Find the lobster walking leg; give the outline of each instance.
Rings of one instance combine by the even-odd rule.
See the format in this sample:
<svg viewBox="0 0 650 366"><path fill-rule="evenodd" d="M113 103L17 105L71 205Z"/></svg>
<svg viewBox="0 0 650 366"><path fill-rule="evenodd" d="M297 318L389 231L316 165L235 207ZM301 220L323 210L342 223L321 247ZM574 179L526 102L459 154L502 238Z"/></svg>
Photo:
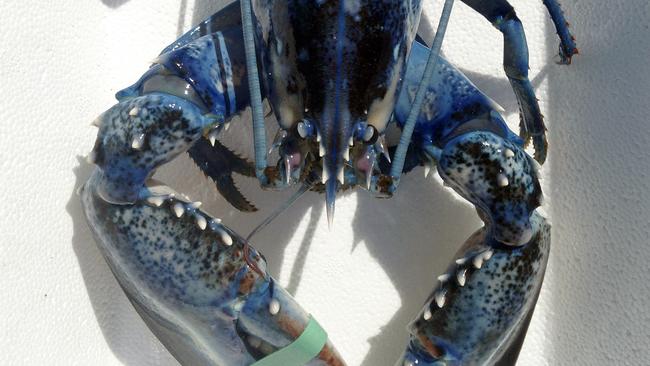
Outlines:
<svg viewBox="0 0 650 366"><path fill-rule="evenodd" d="M452 364L472 365L494 364L505 358L516 359L529 317L533 310L542 282L550 248L550 225L535 210L540 204L541 192L534 163L518 145L491 132L473 131L461 135L448 142L437 156L439 173L446 183L462 196L474 204L486 225L469 238L446 273L439 277L439 283L422 311L411 326L411 340L403 360L404 364L433 365L440 360Z"/></svg>
<svg viewBox="0 0 650 366"><path fill-rule="evenodd" d="M559 50L560 64L570 64L572 56L578 54L578 49L575 42L575 37L569 32L569 24L566 20L558 0L543 0L544 5L546 6L553 22L560 40Z"/></svg>
<svg viewBox="0 0 650 366"><path fill-rule="evenodd" d="M545 162L547 143L544 122L534 90L528 76L529 64L527 43L523 27L512 6L505 0L462 0L468 5L481 14L503 33L504 39L504 68L518 101L521 117L520 135L526 141L532 139L535 150L535 158L541 163ZM562 49L566 48L568 53L563 57L569 57L575 53L575 46L570 36L562 36L569 33L566 29L566 22L559 23L563 18L559 12L553 10L558 8L556 0L544 1L551 12L562 41Z"/></svg>

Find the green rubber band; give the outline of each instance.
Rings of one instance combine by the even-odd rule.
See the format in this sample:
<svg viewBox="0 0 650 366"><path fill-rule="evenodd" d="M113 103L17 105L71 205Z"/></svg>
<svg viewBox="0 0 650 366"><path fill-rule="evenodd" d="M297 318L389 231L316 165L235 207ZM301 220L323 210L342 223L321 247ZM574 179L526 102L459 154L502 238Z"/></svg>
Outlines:
<svg viewBox="0 0 650 366"><path fill-rule="evenodd" d="M321 352L327 341L327 334L314 318L310 316L310 319L302 334L293 342L287 346L250 365L252 366L304 366Z"/></svg>

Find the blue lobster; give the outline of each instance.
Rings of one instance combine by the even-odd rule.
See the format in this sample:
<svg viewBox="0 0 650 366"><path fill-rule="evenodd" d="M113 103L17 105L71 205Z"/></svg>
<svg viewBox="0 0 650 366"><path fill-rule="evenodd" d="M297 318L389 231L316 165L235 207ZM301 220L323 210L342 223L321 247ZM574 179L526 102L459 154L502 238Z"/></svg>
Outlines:
<svg viewBox="0 0 650 366"><path fill-rule="evenodd" d="M504 36L504 65L521 110L521 134L510 131L493 102L439 54L453 0L446 0L437 35L430 49L416 35L422 4L420 0L242 0L224 8L168 46L135 84L117 93L118 102L93 122L100 130L89 160L97 166L81 192L84 211L99 248L134 307L165 346L184 365L345 365L324 331L267 272L265 258L242 237L187 198L151 178L156 169L186 151L232 205L243 212L256 209L233 185L232 172L258 178L263 188L278 189L301 183L297 196L308 190L324 192L331 226L337 191L359 186L379 197L390 197L398 187L400 175L420 166L435 166L443 181L475 206L485 225L468 239L410 327L410 338L398 365L513 364L516 360L542 284L550 247L550 225L536 210L542 198L535 160L543 164L546 154L545 128L535 94L527 75L528 53L522 25L507 0L462 0L489 20ZM230 152L217 138L231 118L250 106L253 111L255 164ZM560 60L567 65L578 51L557 0L544 0L560 37ZM279 154L277 165L269 165L262 106L266 98L280 126L271 148ZM399 143L389 145L384 137L390 128L401 133ZM534 160L523 149L531 140L535 150Z"/></svg>

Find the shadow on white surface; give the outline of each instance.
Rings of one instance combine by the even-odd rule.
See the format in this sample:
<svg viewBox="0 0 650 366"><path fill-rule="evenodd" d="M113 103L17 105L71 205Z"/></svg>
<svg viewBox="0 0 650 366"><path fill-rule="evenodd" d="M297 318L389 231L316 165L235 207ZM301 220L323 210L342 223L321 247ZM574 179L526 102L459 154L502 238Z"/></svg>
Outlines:
<svg viewBox="0 0 650 366"><path fill-rule="evenodd" d="M174 365L178 364L160 343L155 338L137 314L124 294L96 245L92 234L86 222L79 197L75 190L84 184L95 167L87 163L84 158L78 157L79 164L73 172L76 178L75 187L66 206L66 210L72 219L73 225L72 247L75 252L91 304L99 326L108 345L114 354L123 364L136 366L147 365Z"/></svg>
<svg viewBox="0 0 650 366"><path fill-rule="evenodd" d="M101 0L102 3L107 6L111 8L117 8L128 2L130 0Z"/></svg>
<svg viewBox="0 0 650 366"><path fill-rule="evenodd" d="M585 2L575 1L568 4L572 27L581 52L570 67L556 67L548 77L548 118L551 145L550 172L552 192L553 246L547 286L550 293L551 315L549 331L552 349L548 364L617 364L648 365L650 345L648 334L649 315L647 302L650 274L647 230L650 226L650 177L648 107L650 96L650 50L648 41L650 5L646 0L615 2L597 0ZM551 37L547 42L548 58L557 54L557 41Z"/></svg>

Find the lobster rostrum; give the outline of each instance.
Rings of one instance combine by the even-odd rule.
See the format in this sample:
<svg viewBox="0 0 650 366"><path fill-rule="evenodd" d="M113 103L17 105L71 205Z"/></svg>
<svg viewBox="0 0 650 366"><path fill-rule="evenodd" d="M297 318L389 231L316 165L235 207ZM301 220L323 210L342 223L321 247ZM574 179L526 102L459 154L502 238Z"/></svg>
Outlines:
<svg viewBox="0 0 650 366"><path fill-rule="evenodd" d="M118 102L93 122L100 130L89 160L98 166L80 192L86 217L105 259L139 314L171 353L184 365L345 365L322 329L267 272L265 259L249 242L183 195L151 178L156 169L187 151L202 171L214 180L220 193L237 209L250 212L256 209L234 186L232 172L258 178L264 188L279 189L301 183L297 195L310 189L324 193L331 226L337 191L358 186L381 198L394 195L401 174L420 166L435 167L445 183L474 205L486 225L469 238L446 273L440 276L430 297L409 327L410 335L399 365L480 364L514 364L540 291L550 247L550 225L536 210L542 199L536 163L523 149L532 140L536 160L542 164L546 156L545 129L535 94L527 75L528 55L523 28L512 7L504 0L462 0L504 33L504 66L522 111L520 135L509 130L496 105L438 53L453 1L447 0L431 49L417 35L422 3L417 0L243 0L221 10L168 46L135 84L117 93ZM250 105L254 128L255 164L229 151L217 138L231 119ZM556 0L544 0L560 36L560 60L567 65L577 50ZM270 149L279 153L278 164L269 165L262 106L266 98L280 126ZM385 136L390 128L400 134L399 144L388 144Z"/></svg>

